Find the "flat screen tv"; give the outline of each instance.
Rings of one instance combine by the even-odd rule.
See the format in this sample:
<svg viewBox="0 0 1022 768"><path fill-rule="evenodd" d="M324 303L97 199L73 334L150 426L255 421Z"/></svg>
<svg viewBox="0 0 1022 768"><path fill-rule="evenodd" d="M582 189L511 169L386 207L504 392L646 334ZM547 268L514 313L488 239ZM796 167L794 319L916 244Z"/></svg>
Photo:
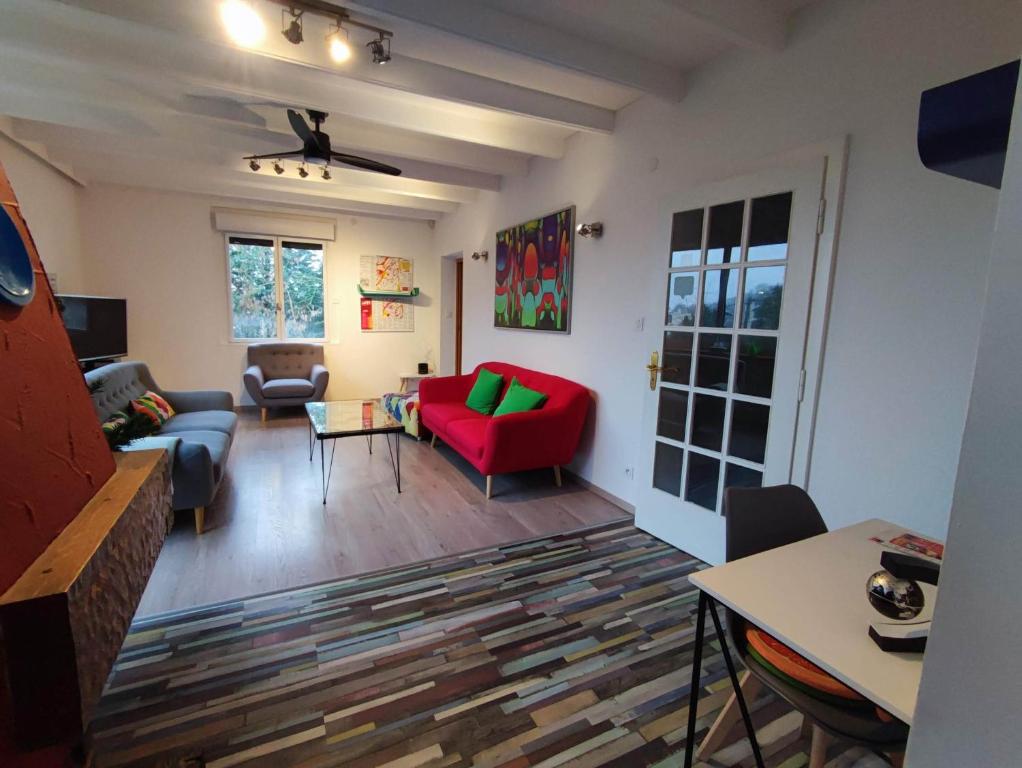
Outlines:
<svg viewBox="0 0 1022 768"><path fill-rule="evenodd" d="M127 356L126 299L71 295L57 295L57 299L61 308L62 318L76 356L80 362L112 359Z"/></svg>

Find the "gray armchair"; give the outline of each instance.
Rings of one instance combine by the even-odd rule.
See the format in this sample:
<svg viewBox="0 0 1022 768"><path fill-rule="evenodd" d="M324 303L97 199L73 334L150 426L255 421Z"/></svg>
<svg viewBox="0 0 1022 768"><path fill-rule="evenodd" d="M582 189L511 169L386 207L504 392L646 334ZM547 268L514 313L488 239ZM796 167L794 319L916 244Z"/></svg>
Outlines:
<svg viewBox="0 0 1022 768"><path fill-rule="evenodd" d="M118 362L98 368L85 374L86 382L102 381L102 387L91 396L99 421L105 421L114 411L129 411L130 401L150 390L160 394L175 409L175 414L162 427L156 435L135 440L122 450L164 449L168 451L173 469L173 506L174 510L194 508L196 533L203 533L205 509L214 498L224 476L229 452L237 424L232 394L222 391L165 391L156 384L147 366L140 362Z"/></svg>
<svg viewBox="0 0 1022 768"><path fill-rule="evenodd" d="M324 364L324 351L321 345L309 343L279 343L271 342L252 344L248 347L248 367L244 375L245 387L252 399L261 409L261 418L265 422L268 409L273 407L302 405L308 402L322 402L330 375Z"/></svg>

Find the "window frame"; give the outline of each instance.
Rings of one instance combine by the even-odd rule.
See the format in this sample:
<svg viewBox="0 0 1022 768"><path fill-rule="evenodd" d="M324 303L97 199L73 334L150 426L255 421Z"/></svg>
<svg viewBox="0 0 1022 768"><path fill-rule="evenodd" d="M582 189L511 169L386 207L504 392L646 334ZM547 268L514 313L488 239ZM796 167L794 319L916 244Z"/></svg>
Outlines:
<svg viewBox="0 0 1022 768"><path fill-rule="evenodd" d="M228 323L228 332L230 343L246 345L265 342L301 342L326 344L329 340L328 257L328 241L310 237L270 235L235 232L224 232L224 264L226 272L226 284ZM271 337L253 338L236 337L234 333L233 300L231 278L231 261L230 244L231 238L254 239L264 239L273 242L274 259L275 335ZM283 308L283 241L317 245L323 249L323 285L324 335L320 337L290 337L286 335L286 324Z"/></svg>

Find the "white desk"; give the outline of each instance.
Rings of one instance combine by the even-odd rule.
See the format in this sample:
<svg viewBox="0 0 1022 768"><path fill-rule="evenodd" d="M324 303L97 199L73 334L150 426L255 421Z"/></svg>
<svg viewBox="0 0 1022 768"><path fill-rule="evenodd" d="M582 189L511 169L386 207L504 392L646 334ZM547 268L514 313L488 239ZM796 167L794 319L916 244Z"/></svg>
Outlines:
<svg viewBox="0 0 1022 768"><path fill-rule="evenodd" d="M404 373L400 374L400 387L399 392L404 393L418 391L419 383L424 379L431 378L436 375L431 372L426 374L412 373Z"/></svg>
<svg viewBox="0 0 1022 768"><path fill-rule="evenodd" d="M901 527L879 520L871 520L690 575L690 581L702 591L754 623L872 701L910 725L913 719L922 668L922 654L884 653L867 634L870 622L884 618L870 606L866 594L866 581L880 566L880 555L887 549L869 538ZM923 584L926 606L920 618L931 616L936 593L934 588Z"/></svg>

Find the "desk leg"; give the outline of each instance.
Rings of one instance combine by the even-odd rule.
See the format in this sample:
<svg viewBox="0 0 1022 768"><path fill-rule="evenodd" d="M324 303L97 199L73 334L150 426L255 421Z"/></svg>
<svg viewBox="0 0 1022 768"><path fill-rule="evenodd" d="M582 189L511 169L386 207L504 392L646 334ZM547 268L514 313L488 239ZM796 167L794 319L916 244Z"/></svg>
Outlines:
<svg viewBox="0 0 1022 768"><path fill-rule="evenodd" d="M702 653L705 625L706 604L707 598L706 594L700 590L699 594L698 607L692 667L692 676L690 688L689 707L684 768L692 768L693 758L696 751L695 738L695 733L700 685Z"/></svg>
<svg viewBox="0 0 1022 768"><path fill-rule="evenodd" d="M314 449L314 445L312 423L311 418L308 423L309 431L309 443L310 453L309 460L311 464L313 457Z"/></svg>
<svg viewBox="0 0 1022 768"><path fill-rule="evenodd" d="M715 601L710 596L705 596L717 636L719 640L734 691L745 725L752 749L758 768L764 768L764 764L754 729L738 677L729 650L727 640L725 636L717 613Z"/></svg>

